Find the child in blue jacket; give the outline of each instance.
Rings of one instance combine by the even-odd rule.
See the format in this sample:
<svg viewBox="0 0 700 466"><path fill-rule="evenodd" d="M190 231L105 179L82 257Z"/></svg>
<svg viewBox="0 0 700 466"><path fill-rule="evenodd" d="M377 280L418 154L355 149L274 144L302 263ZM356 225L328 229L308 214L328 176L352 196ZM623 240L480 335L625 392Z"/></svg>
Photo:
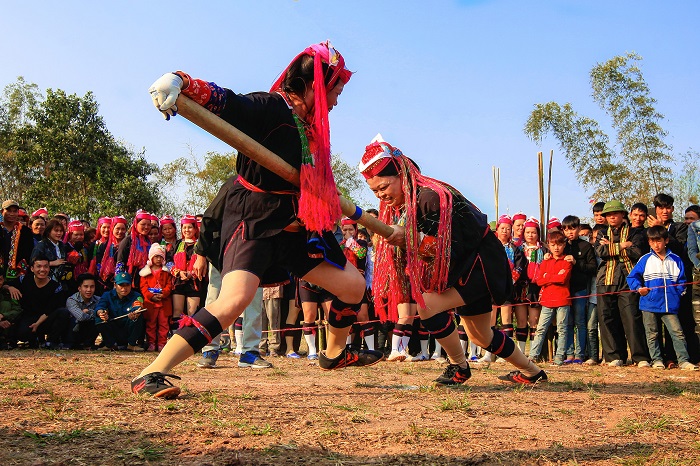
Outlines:
<svg viewBox="0 0 700 466"><path fill-rule="evenodd" d="M643 256L639 260L627 277L627 282L631 290L635 290L641 295L639 306L642 312L644 325L653 368L658 369L664 369L661 352L661 345L658 339L659 330L658 321L662 321L668 330L679 361L679 368L686 370L699 370L700 368L690 362L685 338L677 314L680 304L681 295L685 292L685 274L682 260L675 254L666 249L669 239L668 231L662 226L655 226L649 228L646 232L651 251Z"/></svg>

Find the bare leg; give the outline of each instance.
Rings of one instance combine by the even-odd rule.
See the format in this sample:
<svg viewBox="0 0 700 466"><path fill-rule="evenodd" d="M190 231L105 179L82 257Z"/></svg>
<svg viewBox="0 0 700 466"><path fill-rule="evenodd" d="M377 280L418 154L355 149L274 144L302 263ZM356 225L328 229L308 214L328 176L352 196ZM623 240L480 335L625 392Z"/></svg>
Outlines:
<svg viewBox="0 0 700 466"><path fill-rule="evenodd" d="M188 297L187 300L187 314L190 316L194 315L198 309L200 301L200 297Z"/></svg>
<svg viewBox="0 0 700 466"><path fill-rule="evenodd" d="M259 285L260 279L253 274L245 271L238 270L230 272L223 277L221 291L218 299L209 305L207 309L219 322L222 328L226 328L234 322L236 318L240 316L247 306L252 300ZM180 335L175 335L169 341L154 361L141 372L140 376L155 372L167 373L173 368L194 354L193 348Z"/></svg>
<svg viewBox="0 0 700 466"><path fill-rule="evenodd" d="M186 299L184 295L176 294L172 294L173 306L173 318L178 319L185 311L185 299Z"/></svg>

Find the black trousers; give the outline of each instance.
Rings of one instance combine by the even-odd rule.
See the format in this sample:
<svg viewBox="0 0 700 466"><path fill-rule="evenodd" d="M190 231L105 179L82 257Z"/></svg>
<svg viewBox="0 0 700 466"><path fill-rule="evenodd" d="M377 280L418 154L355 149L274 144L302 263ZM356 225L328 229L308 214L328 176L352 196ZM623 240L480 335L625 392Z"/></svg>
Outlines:
<svg viewBox="0 0 700 466"><path fill-rule="evenodd" d="M639 301L637 293L630 293L626 283L624 287L617 285L597 285L597 293L601 294L598 298L597 309L603 356L604 362L610 362L619 359L625 362L628 357L627 345L629 345L632 361L636 363L643 361L650 361L650 359L641 312L638 305ZM603 293L626 291L618 294L605 294Z"/></svg>
<svg viewBox="0 0 700 466"><path fill-rule="evenodd" d="M54 344L62 343L70 345L70 314L66 308L60 308L48 314L47 318L38 328L36 332L32 332L30 325L37 321L39 316L33 315L21 314L13 327L13 343L20 341L28 342L31 347L36 347L45 340Z"/></svg>

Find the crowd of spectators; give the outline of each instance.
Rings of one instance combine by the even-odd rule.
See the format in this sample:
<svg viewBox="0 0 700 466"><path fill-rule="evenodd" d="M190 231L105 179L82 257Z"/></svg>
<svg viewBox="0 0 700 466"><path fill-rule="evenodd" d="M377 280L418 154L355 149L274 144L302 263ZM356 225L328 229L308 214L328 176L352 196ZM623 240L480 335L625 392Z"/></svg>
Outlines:
<svg viewBox="0 0 700 466"><path fill-rule="evenodd" d="M520 213L491 222L493 232L503 244L511 266L514 294L507 304L493 308L491 321L525 350L529 340L529 357L534 360L551 359L554 364L607 364L614 367L632 364L642 367L696 369L700 358L700 207L692 205L684 210L684 221L674 222L674 198L658 193L651 212L645 204L636 203L629 210L617 200L593 205L594 225L582 224L577 216L550 219L544 229L536 219ZM51 217L44 207L30 214L12 199L2 203L0 275L0 343L3 350L17 347L144 351L160 351L182 317L193 315L206 302L209 278L200 279L193 272L201 219L190 215L177 220L138 211L130 222L124 216L100 217L96 226L60 212ZM292 278L288 283L266 288L258 301L256 351L262 367L269 367L259 355L315 359L323 344L323 305L333 299L312 284ZM347 343L386 352L389 361L443 359L439 346L430 340L408 302L399 322L379 322L373 311L371 288L373 245L381 239L347 220L339 224L336 236L351 262L366 275L368 292L358 322ZM240 320L222 334L220 343L208 349L200 367L213 367L220 352L243 353L243 324ZM493 356L473 346L467 350L472 363L492 363ZM214 288L219 277L210 271ZM460 331L467 352L466 332Z"/></svg>

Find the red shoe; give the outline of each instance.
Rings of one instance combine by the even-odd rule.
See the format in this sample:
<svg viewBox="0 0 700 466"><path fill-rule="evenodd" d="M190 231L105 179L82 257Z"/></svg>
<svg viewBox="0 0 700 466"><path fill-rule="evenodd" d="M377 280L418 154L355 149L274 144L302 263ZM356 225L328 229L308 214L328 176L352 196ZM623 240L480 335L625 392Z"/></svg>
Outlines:
<svg viewBox="0 0 700 466"><path fill-rule="evenodd" d="M141 377L139 377L131 382L131 391L136 394L146 393L158 398L173 399L177 397L181 391L179 387L173 385L166 377L171 377L179 380L181 377L171 374L163 374L159 372L154 372Z"/></svg>
<svg viewBox="0 0 700 466"><path fill-rule="evenodd" d="M524 375L521 371L517 370L511 372L506 375L497 377L501 380L524 385L533 385L541 381L543 382L548 380L546 373L542 370L537 374L533 376L529 377Z"/></svg>

